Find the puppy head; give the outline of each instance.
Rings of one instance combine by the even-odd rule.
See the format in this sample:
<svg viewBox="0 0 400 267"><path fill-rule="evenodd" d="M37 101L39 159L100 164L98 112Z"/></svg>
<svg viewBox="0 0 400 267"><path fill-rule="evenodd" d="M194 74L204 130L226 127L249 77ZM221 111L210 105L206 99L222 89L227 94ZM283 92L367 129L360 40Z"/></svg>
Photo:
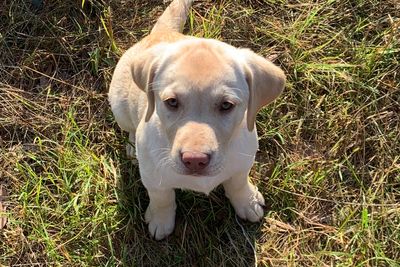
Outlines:
<svg viewBox="0 0 400 267"><path fill-rule="evenodd" d="M212 176L218 174L223 168L225 155L231 139L245 121L248 130L253 131L257 112L260 108L274 100L283 90L285 79L283 72L276 66L249 50L238 49L223 43L213 40L205 40L194 39L171 44L159 45L149 51L134 62L132 71L134 82L148 95L148 106L145 119L146 123L155 111L160 121L160 127L169 140L170 146L167 161L175 171L181 174Z"/></svg>

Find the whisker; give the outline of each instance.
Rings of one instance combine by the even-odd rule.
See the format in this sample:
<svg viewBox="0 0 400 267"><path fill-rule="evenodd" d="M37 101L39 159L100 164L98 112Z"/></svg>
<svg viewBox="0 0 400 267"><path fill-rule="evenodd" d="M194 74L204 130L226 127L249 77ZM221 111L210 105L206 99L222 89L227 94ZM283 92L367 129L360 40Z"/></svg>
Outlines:
<svg viewBox="0 0 400 267"><path fill-rule="evenodd" d="M236 152L240 155L241 155L253 158L255 156L253 155L239 152Z"/></svg>
<svg viewBox="0 0 400 267"><path fill-rule="evenodd" d="M161 151L166 152L164 151L169 152L170 150L170 148L156 148L158 149L154 149L150 151L151 153Z"/></svg>

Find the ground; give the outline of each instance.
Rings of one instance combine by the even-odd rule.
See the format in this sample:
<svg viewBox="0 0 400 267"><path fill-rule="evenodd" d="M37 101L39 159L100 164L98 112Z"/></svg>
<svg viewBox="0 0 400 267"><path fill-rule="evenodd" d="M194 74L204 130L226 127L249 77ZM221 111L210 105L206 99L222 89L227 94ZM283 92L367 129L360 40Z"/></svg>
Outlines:
<svg viewBox="0 0 400 267"><path fill-rule="evenodd" d="M125 157L126 136L115 123L106 96L115 63L123 52L147 33L166 5L163 1L123 0L40 1L3 0L0 6L0 181L9 196L5 197L7 224L0 232L0 265L23 266L340 266L400 266L400 3L396 0L340 0L336 1L290 0L250 0L196 1L185 31L196 36L216 38L236 46L250 48L280 65L287 75L287 85L283 94L278 100L260 112L257 124L261 146L250 177L266 198L265 218L259 223L253 224L238 219L220 187L209 196L186 191L177 191L177 219L175 231L166 241L157 242L149 237L144 219L148 198L139 176L136 164Z"/></svg>

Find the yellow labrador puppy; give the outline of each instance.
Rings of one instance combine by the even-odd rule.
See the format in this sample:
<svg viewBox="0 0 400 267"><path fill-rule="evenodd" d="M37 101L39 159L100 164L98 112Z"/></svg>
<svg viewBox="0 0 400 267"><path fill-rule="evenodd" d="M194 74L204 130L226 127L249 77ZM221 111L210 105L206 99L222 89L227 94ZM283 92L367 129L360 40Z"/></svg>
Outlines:
<svg viewBox="0 0 400 267"><path fill-rule="evenodd" d="M109 93L109 100L116 120L121 128L129 133L129 140L135 143L137 157L142 181L148 192L150 200L145 216L151 235L158 240L167 237L174 229L176 204L174 189L178 188L199 191L207 194L217 186L222 183L226 194L230 200L238 216L253 222L258 221L263 217L263 208L264 200L257 187L250 183L248 174L253 164L258 145L255 123L256 113L263 107L278 97L284 88L285 76L282 70L264 58L247 49L236 48L220 41L183 35L181 31L189 11L192 0L174 0L167 8L157 22L149 35L129 49L121 58L116 67L112 80ZM129 144L127 148L128 155L133 156L133 148Z"/></svg>

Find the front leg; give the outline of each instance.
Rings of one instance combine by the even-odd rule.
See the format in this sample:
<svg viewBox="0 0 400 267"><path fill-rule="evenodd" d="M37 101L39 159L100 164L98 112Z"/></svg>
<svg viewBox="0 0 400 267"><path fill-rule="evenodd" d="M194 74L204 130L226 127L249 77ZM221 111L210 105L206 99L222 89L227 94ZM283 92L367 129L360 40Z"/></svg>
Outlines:
<svg viewBox="0 0 400 267"><path fill-rule="evenodd" d="M264 212L262 207L265 203L264 199L260 192L258 191L257 187L250 183L248 177L248 173L241 173L243 174L238 174L232 177L228 180L223 183L224 188L226 196L228 197L235 210L237 215L242 219L246 219L252 222L256 222L262 219Z"/></svg>
<svg viewBox="0 0 400 267"><path fill-rule="evenodd" d="M150 202L145 214L146 221L149 225L149 232L156 240L160 240L166 237L171 234L174 229L175 223L175 212L176 208L175 197L175 191L172 189L163 190L155 189L148 190L149 198L150 198Z"/></svg>
<svg viewBox="0 0 400 267"><path fill-rule="evenodd" d="M134 148L135 140L135 133L133 132L129 132L129 137L128 142L126 146L126 151L128 158L132 159L135 158L135 146Z"/></svg>

